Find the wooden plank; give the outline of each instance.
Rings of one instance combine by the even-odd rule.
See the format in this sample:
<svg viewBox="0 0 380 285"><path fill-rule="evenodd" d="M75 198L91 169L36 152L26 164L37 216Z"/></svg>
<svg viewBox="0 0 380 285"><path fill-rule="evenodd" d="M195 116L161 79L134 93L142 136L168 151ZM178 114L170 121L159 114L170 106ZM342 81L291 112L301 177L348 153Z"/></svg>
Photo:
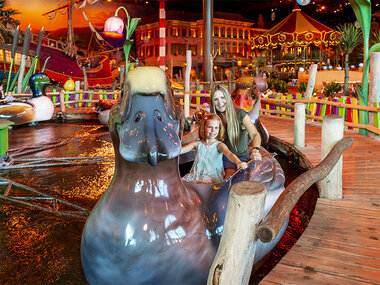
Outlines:
<svg viewBox="0 0 380 285"><path fill-rule="evenodd" d="M339 257L332 255L319 255L311 253L309 248L303 248L306 250L297 250L297 247L292 247L292 254L286 255L284 257L281 261L282 264L290 266L303 267L311 268L313 270L346 278L350 278L357 281L364 281L366 280L374 282L380 282L380 272L378 269L366 268L362 266L354 264L354 265L349 261L353 258L348 254ZM323 252L317 251L321 254L326 254L326 250L322 251ZM339 259L345 259L342 261Z"/></svg>
<svg viewBox="0 0 380 285"><path fill-rule="evenodd" d="M315 211L308 226L297 243L283 258L279 263L260 284L376 284L380 283L380 188L377 177L380 170L380 140L376 137L361 136L354 132L345 130L345 136L352 136L355 141L353 146L343 154L343 200L336 200L318 199ZM320 162L320 138L321 130L320 125L307 121L306 126L306 148L297 148L315 165ZM265 115L262 121L267 127L271 135L293 144L293 120L284 118L277 118L266 122Z"/></svg>
<svg viewBox="0 0 380 285"><path fill-rule="evenodd" d="M333 241L339 243L355 246L359 244L364 248L371 249L380 249L380 240L370 236L369 237L359 236L360 237L351 235L346 232L341 233L335 232L323 232L319 230L310 228L308 227L304 233L301 237L301 239L310 237L311 238L317 238L321 239L322 238L328 241Z"/></svg>
<svg viewBox="0 0 380 285"><path fill-rule="evenodd" d="M273 271L269 273L267 277L258 284L263 285L279 284L284 285L313 285L320 284L349 285L353 285L374 284L371 282L367 282L364 280L356 280L342 276L337 275L332 273L328 273L320 272L313 268L309 267L297 267L284 264L278 264Z"/></svg>
<svg viewBox="0 0 380 285"><path fill-rule="evenodd" d="M297 243L297 245L305 247L309 247L313 249L316 247L320 249L322 248L334 252L338 254L342 252L347 253L354 256L360 256L375 259L373 263L372 261L369 267L380 268L380 248L369 248L357 243L355 244L347 244L339 242L340 241L327 240L324 238L317 238L307 235L301 237ZM377 263L377 267L375 265L374 263Z"/></svg>

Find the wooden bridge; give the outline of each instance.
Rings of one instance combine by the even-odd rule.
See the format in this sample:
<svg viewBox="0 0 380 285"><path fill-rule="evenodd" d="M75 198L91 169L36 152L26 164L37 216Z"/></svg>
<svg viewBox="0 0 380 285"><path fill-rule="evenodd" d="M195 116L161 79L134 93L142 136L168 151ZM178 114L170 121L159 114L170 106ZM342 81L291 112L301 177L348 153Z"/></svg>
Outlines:
<svg viewBox="0 0 380 285"><path fill-rule="evenodd" d="M380 185L378 178L380 171L380 137L359 136L356 131L345 130L344 136L352 136L355 140L353 146L343 153L343 200L318 199L315 211L307 228L295 245L281 260L271 272L259 284L380 284ZM321 124L307 121L306 125L305 148L298 148L314 166L321 161ZM268 129L271 135L292 144L294 140L294 119L262 115L260 119Z"/></svg>

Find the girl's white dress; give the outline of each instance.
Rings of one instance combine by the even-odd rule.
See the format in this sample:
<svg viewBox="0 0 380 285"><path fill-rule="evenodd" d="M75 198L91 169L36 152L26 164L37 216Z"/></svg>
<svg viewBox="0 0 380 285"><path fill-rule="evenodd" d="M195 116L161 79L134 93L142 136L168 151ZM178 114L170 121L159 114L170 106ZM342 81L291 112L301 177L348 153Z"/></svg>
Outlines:
<svg viewBox="0 0 380 285"><path fill-rule="evenodd" d="M197 147L197 153L192 167L189 173L182 178L186 181L196 183L200 183L200 182L213 184L222 182L224 179L224 173L223 162L222 158L223 154L218 152L217 145L221 142L217 141L211 145L206 145L200 140Z"/></svg>

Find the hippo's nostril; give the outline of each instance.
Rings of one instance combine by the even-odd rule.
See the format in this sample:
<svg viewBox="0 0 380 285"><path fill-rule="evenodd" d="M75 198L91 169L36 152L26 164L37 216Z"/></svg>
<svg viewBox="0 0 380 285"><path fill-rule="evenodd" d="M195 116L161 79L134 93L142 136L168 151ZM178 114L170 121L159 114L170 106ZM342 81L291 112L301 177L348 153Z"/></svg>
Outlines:
<svg viewBox="0 0 380 285"><path fill-rule="evenodd" d="M140 121L142 119L142 115L143 114L140 113L136 114L136 115L134 119L135 124L136 123Z"/></svg>
<svg viewBox="0 0 380 285"><path fill-rule="evenodd" d="M157 117L157 121L158 119L161 123L162 121L163 120L160 112L159 111L155 111L154 116L156 119Z"/></svg>

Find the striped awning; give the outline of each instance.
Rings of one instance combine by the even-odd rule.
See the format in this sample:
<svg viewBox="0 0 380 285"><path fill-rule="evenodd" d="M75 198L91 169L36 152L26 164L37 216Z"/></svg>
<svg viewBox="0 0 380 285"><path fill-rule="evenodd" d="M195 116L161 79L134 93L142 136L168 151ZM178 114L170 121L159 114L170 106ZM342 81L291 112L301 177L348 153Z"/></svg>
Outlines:
<svg viewBox="0 0 380 285"><path fill-rule="evenodd" d="M293 12L271 29L263 34L252 39L252 48L276 48L279 44L280 46L307 45L311 44L318 45L337 45L339 41L338 42L339 33L314 19L306 14L302 12L300 8L297 5Z"/></svg>

